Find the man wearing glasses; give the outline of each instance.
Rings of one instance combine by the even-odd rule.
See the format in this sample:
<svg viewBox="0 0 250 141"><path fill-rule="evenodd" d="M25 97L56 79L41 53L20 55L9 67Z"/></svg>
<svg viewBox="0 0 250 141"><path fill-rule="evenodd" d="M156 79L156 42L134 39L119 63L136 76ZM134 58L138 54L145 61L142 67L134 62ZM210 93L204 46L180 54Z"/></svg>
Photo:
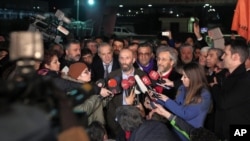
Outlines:
<svg viewBox="0 0 250 141"><path fill-rule="evenodd" d="M134 64L134 67L137 68L138 68L147 73L150 73L150 71L155 70L157 70L157 66L152 47L149 43L142 43L144 44L140 44L137 51L137 60Z"/></svg>

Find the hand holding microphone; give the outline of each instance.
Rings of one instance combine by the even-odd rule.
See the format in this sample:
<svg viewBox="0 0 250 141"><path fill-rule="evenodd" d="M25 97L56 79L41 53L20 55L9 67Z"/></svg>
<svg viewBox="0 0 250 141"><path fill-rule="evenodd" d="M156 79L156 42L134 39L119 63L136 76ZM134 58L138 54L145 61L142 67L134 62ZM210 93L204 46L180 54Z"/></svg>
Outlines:
<svg viewBox="0 0 250 141"><path fill-rule="evenodd" d="M116 94L121 93L121 89L119 83L120 82L118 78L114 77L116 78L113 78L109 80L108 80L107 84L108 82L108 89L113 93L111 94Z"/></svg>
<svg viewBox="0 0 250 141"><path fill-rule="evenodd" d="M103 97L107 97L113 94L112 93L112 92L105 88L101 88L100 95Z"/></svg>
<svg viewBox="0 0 250 141"><path fill-rule="evenodd" d="M170 98L166 96L167 95L161 94L157 94L159 95L158 98L163 101L165 102Z"/></svg>
<svg viewBox="0 0 250 141"><path fill-rule="evenodd" d="M105 80L104 79L100 79L96 81L96 85L100 88L104 88L105 86Z"/></svg>
<svg viewBox="0 0 250 141"><path fill-rule="evenodd" d="M104 79L100 79L96 81L96 83L97 87L101 88L100 93L101 96L104 97L105 97L109 96L113 93L106 88L105 87L105 80Z"/></svg>
<svg viewBox="0 0 250 141"><path fill-rule="evenodd" d="M162 78L165 82L166 83L162 84L170 87L174 87L174 82L166 78Z"/></svg>
<svg viewBox="0 0 250 141"><path fill-rule="evenodd" d="M158 98L158 94L152 87L153 85L148 77L149 76L144 76L142 77L142 81L147 87L148 85L149 89L147 93L150 97L152 99Z"/></svg>
<svg viewBox="0 0 250 141"><path fill-rule="evenodd" d="M167 82L165 80L161 78L159 73L153 70L149 73L150 80L151 79L153 81L154 85L160 86L166 89L170 89L170 87L165 85L163 85Z"/></svg>
<svg viewBox="0 0 250 141"><path fill-rule="evenodd" d="M125 97L125 100L127 105L133 105L135 101L135 90L134 92L135 88L136 87L133 87L129 95Z"/></svg>
<svg viewBox="0 0 250 141"><path fill-rule="evenodd" d="M146 108L150 110L151 110L155 107L152 106L155 106L151 104L153 104L153 102L149 97L145 97L144 105L145 107Z"/></svg>

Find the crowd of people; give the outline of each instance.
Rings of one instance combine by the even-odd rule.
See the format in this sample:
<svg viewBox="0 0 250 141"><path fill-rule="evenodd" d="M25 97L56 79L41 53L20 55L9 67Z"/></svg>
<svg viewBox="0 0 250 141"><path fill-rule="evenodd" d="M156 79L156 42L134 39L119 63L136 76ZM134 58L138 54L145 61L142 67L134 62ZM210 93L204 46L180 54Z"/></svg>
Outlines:
<svg viewBox="0 0 250 141"><path fill-rule="evenodd" d="M230 140L230 125L250 124L250 97L249 93L250 89L250 50L245 42L232 39L226 43L224 50L215 46L209 47L201 34L199 25L194 24L194 34L196 38L189 37L182 41L173 38L171 33L166 37L159 38L157 45L147 41L143 43L136 39L109 38L109 40L99 37L79 40L69 39L64 44L52 43L44 43L44 60L34 60L34 71L32 75L26 76L22 79L15 77L18 68L16 63L9 60L8 40L3 37L0 38L0 72L1 76L0 125L4 125L0 130L0 134L3 140L43 140L76 141L80 140L101 141L115 140L120 141L184 141L189 140L193 141L206 140L212 141L220 140L225 141ZM138 75L141 79L146 77L150 79L151 83L146 85L148 89L145 93L136 81L127 89L122 86L124 81ZM159 74L159 79L155 80L150 77L153 72ZM11 134L15 128L15 135Z"/></svg>

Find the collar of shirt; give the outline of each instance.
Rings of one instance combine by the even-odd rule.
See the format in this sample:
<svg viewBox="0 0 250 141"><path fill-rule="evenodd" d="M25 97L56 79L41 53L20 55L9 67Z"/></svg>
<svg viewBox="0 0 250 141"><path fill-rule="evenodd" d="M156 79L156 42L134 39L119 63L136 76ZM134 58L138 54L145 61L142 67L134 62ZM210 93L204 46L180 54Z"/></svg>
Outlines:
<svg viewBox="0 0 250 141"><path fill-rule="evenodd" d="M163 76L168 76L172 70L172 68L170 69L166 72L160 75Z"/></svg>
<svg viewBox="0 0 250 141"><path fill-rule="evenodd" d="M111 72L112 70L113 62L112 60L109 64L108 68L108 72ZM104 71L105 69L105 65L107 64L103 63Z"/></svg>

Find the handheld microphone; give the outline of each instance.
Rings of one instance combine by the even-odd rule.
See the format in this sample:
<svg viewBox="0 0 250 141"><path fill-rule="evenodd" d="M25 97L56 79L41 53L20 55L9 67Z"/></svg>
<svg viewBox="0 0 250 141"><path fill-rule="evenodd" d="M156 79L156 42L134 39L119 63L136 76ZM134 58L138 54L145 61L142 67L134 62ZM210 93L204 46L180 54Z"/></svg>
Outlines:
<svg viewBox="0 0 250 141"><path fill-rule="evenodd" d="M159 73L153 70L149 73L150 80L151 79L153 81L153 85L155 86L157 86L155 85L160 86L166 89L170 89L170 87L163 85L161 84L166 82L164 81L166 80L164 80L160 77Z"/></svg>
<svg viewBox="0 0 250 141"><path fill-rule="evenodd" d="M143 76L142 78L142 82L147 86L148 86L153 95L153 97L158 98L159 98L157 91L156 93L155 91L152 87L151 88L152 84L148 76Z"/></svg>
<svg viewBox="0 0 250 141"><path fill-rule="evenodd" d="M138 75L135 75L135 79L141 91L145 94L149 95L148 91L149 91L147 87L145 85L141 79ZM148 77L146 76L147 77L143 76L142 78L146 83L150 84L152 82L150 82ZM158 98L158 93L151 89L151 93L152 92L154 97L157 98Z"/></svg>
<svg viewBox="0 0 250 141"><path fill-rule="evenodd" d="M96 81L96 85L101 88L104 88L105 86L105 80L104 79L100 79Z"/></svg>
<svg viewBox="0 0 250 141"><path fill-rule="evenodd" d="M129 84L130 88L134 86L135 84L135 80L134 76L129 76L128 79Z"/></svg>
<svg viewBox="0 0 250 141"><path fill-rule="evenodd" d="M128 82L129 82L129 93L131 93L131 92L134 86L136 86L136 82L134 76L130 76L128 77ZM135 89L135 92L137 92L137 90ZM135 93L138 94L138 93ZM140 92L139 93L140 93Z"/></svg>
<svg viewBox="0 0 250 141"><path fill-rule="evenodd" d="M153 80L158 82L159 83L165 83L165 81L160 77L159 73L153 70L149 73L149 77Z"/></svg>
<svg viewBox="0 0 250 141"><path fill-rule="evenodd" d="M152 84L149 78L148 79L148 75L147 77L146 75L142 77L142 81L145 85L150 87Z"/></svg>
<svg viewBox="0 0 250 141"><path fill-rule="evenodd" d="M146 94L148 91L148 89L138 75L134 75L136 76L134 77L136 82L142 93Z"/></svg>
<svg viewBox="0 0 250 141"><path fill-rule="evenodd" d="M130 94L130 92L128 90L130 86L129 81L125 79L123 79L121 83L121 85L124 91L125 91L125 95L128 97Z"/></svg>
<svg viewBox="0 0 250 141"><path fill-rule="evenodd" d="M108 80L108 88L113 94L117 94L121 92L121 89L119 88L117 80L113 78L113 79Z"/></svg>

